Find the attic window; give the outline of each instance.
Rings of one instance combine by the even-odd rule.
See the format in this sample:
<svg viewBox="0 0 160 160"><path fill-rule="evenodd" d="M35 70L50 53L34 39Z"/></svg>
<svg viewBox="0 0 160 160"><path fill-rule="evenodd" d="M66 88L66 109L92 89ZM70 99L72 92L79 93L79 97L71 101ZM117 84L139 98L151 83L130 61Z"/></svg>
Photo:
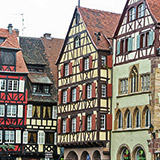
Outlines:
<svg viewBox="0 0 160 160"><path fill-rule="evenodd" d="M0 44L4 42L6 38L0 37Z"/></svg>
<svg viewBox="0 0 160 160"><path fill-rule="evenodd" d="M136 16L136 10L133 6L129 11L129 21L131 21L135 20Z"/></svg>
<svg viewBox="0 0 160 160"><path fill-rule="evenodd" d="M138 18L140 18L144 16L145 14L145 5L143 3L139 5L138 8Z"/></svg>
<svg viewBox="0 0 160 160"><path fill-rule="evenodd" d="M6 51L2 51L1 54L1 64L4 65L15 65L16 60L15 53L14 52Z"/></svg>
<svg viewBox="0 0 160 160"><path fill-rule="evenodd" d="M76 17L76 25L78 25L80 20L80 16L77 12Z"/></svg>
<svg viewBox="0 0 160 160"><path fill-rule="evenodd" d="M78 48L80 45L80 37L78 36L76 36L74 40L74 44L75 48Z"/></svg>

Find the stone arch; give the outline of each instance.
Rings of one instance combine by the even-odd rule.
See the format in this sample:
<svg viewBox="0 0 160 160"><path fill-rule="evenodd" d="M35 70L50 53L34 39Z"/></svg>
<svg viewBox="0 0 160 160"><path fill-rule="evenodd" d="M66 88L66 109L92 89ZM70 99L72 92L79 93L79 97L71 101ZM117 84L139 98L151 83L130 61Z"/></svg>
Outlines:
<svg viewBox="0 0 160 160"><path fill-rule="evenodd" d="M140 120L140 128L141 126L142 120L141 116L141 112L138 107L136 107L133 112L133 128L137 128L136 124L137 126L137 115L139 111L139 115L140 117L139 116Z"/></svg>
<svg viewBox="0 0 160 160"><path fill-rule="evenodd" d="M87 160L88 155L90 157L89 153L87 151L83 151L83 153L81 154L81 157L80 160ZM91 159L91 158L90 159Z"/></svg>
<svg viewBox="0 0 160 160"><path fill-rule="evenodd" d="M143 152L144 153L139 152L144 155L142 156L145 156L145 159L143 160L146 160L146 152L144 148L141 144L137 144L133 149L132 154L132 159L139 160L135 158L137 157L136 156L137 152L141 149Z"/></svg>
<svg viewBox="0 0 160 160"><path fill-rule="evenodd" d="M66 157L66 160L78 160L78 154L77 156L76 152L72 151L70 151Z"/></svg>
<svg viewBox="0 0 160 160"><path fill-rule="evenodd" d="M127 118L129 111L131 115L131 111L127 108L124 114L124 128L127 128ZM131 116L131 122L132 120L132 114Z"/></svg>
<svg viewBox="0 0 160 160"><path fill-rule="evenodd" d="M93 154L93 160L101 160L101 155L99 151L97 149Z"/></svg>
<svg viewBox="0 0 160 160"><path fill-rule="evenodd" d="M143 110L142 113L142 127L146 127L146 113L148 109L150 112L151 114L151 112L150 108L146 105ZM150 116L150 118L151 118L151 117Z"/></svg>
<svg viewBox="0 0 160 160"><path fill-rule="evenodd" d="M114 128L117 129L119 128L119 115L122 114L122 129L123 127L123 115L120 109L119 108L115 114L115 120L114 124L115 122Z"/></svg>
<svg viewBox="0 0 160 160"><path fill-rule="evenodd" d="M124 149L128 149L131 155L131 151L128 145L124 144L122 144L119 148L118 152L117 153L117 160L121 160L121 156ZM129 160L130 160L130 159L129 158Z"/></svg>

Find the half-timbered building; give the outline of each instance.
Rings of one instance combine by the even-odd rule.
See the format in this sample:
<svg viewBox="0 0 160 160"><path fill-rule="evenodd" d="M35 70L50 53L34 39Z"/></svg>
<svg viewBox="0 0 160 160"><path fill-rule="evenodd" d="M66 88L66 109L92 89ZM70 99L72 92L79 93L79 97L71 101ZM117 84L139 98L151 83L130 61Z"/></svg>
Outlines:
<svg viewBox="0 0 160 160"><path fill-rule="evenodd" d="M64 44L57 61L58 73L58 146L64 147L64 159L80 160L85 159L109 159L110 151L110 132L112 129L112 116L111 111L112 101L111 103L112 95L112 86L111 82L112 70L112 37L120 16L119 14L79 7L76 7Z"/></svg>
<svg viewBox="0 0 160 160"><path fill-rule="evenodd" d="M23 134L25 129L26 123L27 96L26 84L26 80L28 71L23 59L23 56L18 42L17 35L11 24L9 24L7 29L0 29L0 159L11 159L9 158L15 159L21 156L23 149Z"/></svg>
<svg viewBox="0 0 160 160"><path fill-rule="evenodd" d="M52 68L50 66L50 61L54 62L59 53L57 48L61 48L63 41L55 38L51 38L49 33L49 35L45 33L45 37L41 38L20 37L20 45L23 50L23 55L29 72L28 77L27 85L28 91L28 97L27 116L26 129L24 135L23 141L24 145L23 159L36 159L45 158L58 159L56 141L57 117L57 92L55 84L54 75L51 71L54 70L56 73L56 68L54 64ZM48 60L48 58L49 57L52 59ZM53 56L55 59L52 60Z"/></svg>
<svg viewBox="0 0 160 160"><path fill-rule="evenodd" d="M113 112L113 122L112 147L112 160L133 159L139 159L150 160L155 158L159 145L154 138L158 137L160 127L159 108L160 98L159 100L160 82L159 76L160 70L160 57L159 59L160 51L160 41L159 37L160 27L159 25L160 21L160 1L156 0L127 0L127 1L115 33L113 61L113 95L112 100Z"/></svg>

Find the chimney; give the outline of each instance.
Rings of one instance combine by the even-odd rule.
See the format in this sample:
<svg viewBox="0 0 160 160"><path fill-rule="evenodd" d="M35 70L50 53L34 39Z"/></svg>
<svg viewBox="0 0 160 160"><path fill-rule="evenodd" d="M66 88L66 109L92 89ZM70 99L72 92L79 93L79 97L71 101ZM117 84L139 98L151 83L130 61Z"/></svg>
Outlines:
<svg viewBox="0 0 160 160"><path fill-rule="evenodd" d="M13 33L12 28L13 28L12 24L9 24L8 26L8 30L11 35Z"/></svg>
<svg viewBox="0 0 160 160"><path fill-rule="evenodd" d="M51 34L50 33L46 33L42 36L44 36L44 38L49 39L51 39Z"/></svg>
<svg viewBox="0 0 160 160"><path fill-rule="evenodd" d="M19 30L18 29L14 29L16 33L17 37L19 37Z"/></svg>

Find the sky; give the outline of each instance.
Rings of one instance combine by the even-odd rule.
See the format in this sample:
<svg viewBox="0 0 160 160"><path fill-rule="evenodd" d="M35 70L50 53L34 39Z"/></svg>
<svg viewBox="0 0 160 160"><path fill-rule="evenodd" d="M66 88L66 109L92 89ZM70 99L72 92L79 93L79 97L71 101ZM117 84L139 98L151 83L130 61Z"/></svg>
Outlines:
<svg viewBox="0 0 160 160"><path fill-rule="evenodd" d="M1 0L0 19L0 28L7 28L10 23L13 25L13 29L18 29L20 32L20 36L35 37L41 37L46 33L51 33L51 36L55 38L62 38L64 39L66 35L73 15L75 8L78 4L78 0L5 0L3 1ZM122 13L126 0L80 0L80 3L82 7L83 7L107 11L118 13Z"/></svg>

